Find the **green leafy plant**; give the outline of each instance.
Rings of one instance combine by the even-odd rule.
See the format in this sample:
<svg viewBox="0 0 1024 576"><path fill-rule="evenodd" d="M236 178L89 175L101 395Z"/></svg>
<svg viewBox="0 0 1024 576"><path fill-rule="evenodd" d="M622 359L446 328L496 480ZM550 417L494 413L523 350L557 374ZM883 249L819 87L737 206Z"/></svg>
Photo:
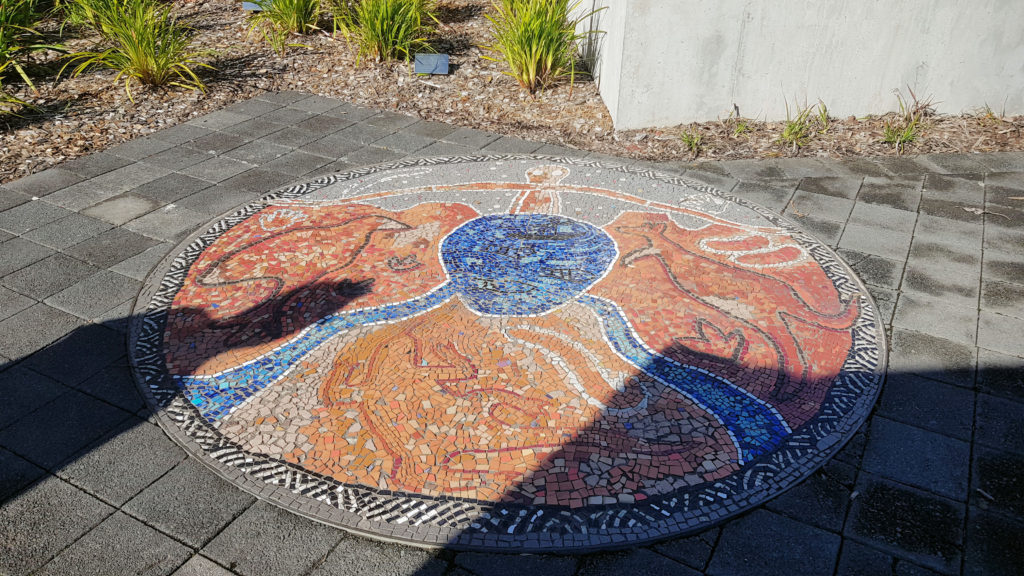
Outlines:
<svg viewBox="0 0 1024 576"><path fill-rule="evenodd" d="M691 153L694 160L699 154L703 145L703 138L697 128L691 128L684 131L681 135L681 139L685 146Z"/></svg>
<svg viewBox="0 0 1024 576"><path fill-rule="evenodd" d="M732 131L733 137L738 137L750 131L750 127L747 121L738 117L735 121Z"/></svg>
<svg viewBox="0 0 1024 576"><path fill-rule="evenodd" d="M817 107L817 120L821 127L820 132L822 133L827 132L830 127L830 120L828 108L824 102L819 99Z"/></svg>
<svg viewBox="0 0 1024 576"><path fill-rule="evenodd" d="M584 14L573 20L569 15L579 7L580 1L570 4L570 0L503 0L493 5L494 13L488 15L494 38L494 43L484 48L497 53L498 57L483 56L489 60L503 62L509 68L504 73L515 78L520 85L532 94L550 85L559 78L568 76L572 86L576 72L577 45L579 41L600 31L577 33L577 25L596 11Z"/></svg>
<svg viewBox="0 0 1024 576"><path fill-rule="evenodd" d="M787 101L786 107L787 118L783 125L783 129L777 141L791 147L795 151L804 146L809 142L811 133L811 122L810 118L814 108L807 106L797 111L796 117L791 115L790 108Z"/></svg>
<svg viewBox="0 0 1024 576"><path fill-rule="evenodd" d="M98 16L107 37L113 46L101 51L87 51L75 53L61 70L61 75L70 66L74 66L71 75L75 77L94 66L116 70L115 84L123 79L126 93L132 99L131 87L134 82L154 86L168 85L203 91L205 87L193 68L213 68L197 59L206 53L190 50L193 30L178 22L172 13L171 5L159 4L153 0L129 0L123 4L117 14L104 13Z"/></svg>
<svg viewBox="0 0 1024 576"><path fill-rule="evenodd" d="M905 151L906 145L915 141L920 135L922 128L922 118L931 108L930 102L919 103L911 90L912 102L905 101L901 93L895 91L899 107L899 111L894 118L885 120L883 124L883 142L894 146L898 155Z"/></svg>
<svg viewBox="0 0 1024 576"><path fill-rule="evenodd" d="M105 38L110 38L110 30L112 26L116 27L116 22L120 14L139 0L60 0L59 9L64 18L64 26L89 29L99 34Z"/></svg>
<svg viewBox="0 0 1024 576"><path fill-rule="evenodd" d="M27 102L7 93L2 86L9 71L13 70L29 88L36 89L24 67L24 57L31 53L44 50L61 50L60 46L38 43L40 36L34 27L40 17L37 8L36 0L2 0L0 4L0 103L9 105L26 106ZM11 111L6 107L0 107L0 113Z"/></svg>
<svg viewBox="0 0 1024 576"><path fill-rule="evenodd" d="M434 12L435 5L433 0L360 0L356 2L336 1L332 8L335 29L356 43L360 60L364 57L371 57L377 60L396 59L411 60L416 52L433 52L427 38L432 31L428 21L437 22Z"/></svg>
<svg viewBox="0 0 1024 576"><path fill-rule="evenodd" d="M276 52L283 53L288 46L303 46L297 43L288 43L288 38L293 34L309 34L319 29L318 25L323 12L320 0L255 0L260 9L250 16L249 23L250 31L259 31Z"/></svg>

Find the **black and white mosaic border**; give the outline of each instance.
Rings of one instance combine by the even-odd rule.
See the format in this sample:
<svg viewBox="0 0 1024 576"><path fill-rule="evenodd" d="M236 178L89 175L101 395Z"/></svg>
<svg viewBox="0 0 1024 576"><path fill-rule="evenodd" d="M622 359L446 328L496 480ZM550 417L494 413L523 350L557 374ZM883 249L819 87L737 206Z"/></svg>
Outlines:
<svg viewBox="0 0 1024 576"><path fill-rule="evenodd" d="M129 343L134 375L162 427L170 436L229 481L256 495L317 520L374 537L420 545L499 551L582 551L620 547L693 532L717 523L761 503L806 478L839 450L867 418L880 390L886 356L884 333L871 297L852 271L830 250L776 214L699 182L654 171L589 160L527 155L494 155L412 159L331 175L267 195L214 222L201 233L179 245L151 275L135 305ZM843 298L858 298L862 312L853 330L853 347L818 416L790 434L777 450L743 466L740 471L722 480L686 488L638 503L591 506L571 510L562 507L497 504L457 498L435 498L347 485L269 456L248 452L222 437L177 390L164 365L162 339L168 310L190 267L207 247L233 226L253 216L275 200L300 197L330 185L384 171L417 166L524 160L538 160L633 174L707 193L751 209L793 235L830 277Z"/></svg>

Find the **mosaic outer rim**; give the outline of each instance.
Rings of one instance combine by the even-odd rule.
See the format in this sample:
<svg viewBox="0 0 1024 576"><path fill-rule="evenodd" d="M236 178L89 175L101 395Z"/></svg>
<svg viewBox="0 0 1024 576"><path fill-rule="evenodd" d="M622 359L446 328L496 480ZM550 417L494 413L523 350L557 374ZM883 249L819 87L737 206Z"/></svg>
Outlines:
<svg viewBox="0 0 1024 576"><path fill-rule="evenodd" d="M836 253L779 214L705 184L682 177L611 162L549 156L508 154L407 159L329 175L272 192L214 219L174 247L149 274L133 307L128 342L133 377L160 427L187 452L230 483L255 496L302 516L375 539L417 546L500 552L584 552L621 548L689 534L714 526L757 506L795 486L831 459L867 419L879 395L888 358L884 329L877 319L878 307L860 279ZM793 432L778 449L744 468L743 478L729 477L649 499L642 505L587 506L572 512L560 507L480 503L457 498L435 498L348 486L270 457L247 453L215 433L181 395L160 387L163 316L191 265L222 233L261 210L273 199L298 197L332 184L380 172L408 167L525 160L543 161L622 172L707 193L749 209L788 232L812 256L841 292L858 292L862 302L851 351L818 416ZM378 511L386 504L406 518L415 512L430 514L431 505L460 523L455 526L374 520L351 510ZM541 510L557 510L562 519L561 533L514 533L522 525L514 518ZM655 520L639 529L610 529L597 523L614 521L616 514ZM846 408L827 430L820 425L821 411L846 402ZM792 460L797 465L770 466L772 460ZM690 505L704 499L713 505ZM862 372L847 372L854 366Z"/></svg>

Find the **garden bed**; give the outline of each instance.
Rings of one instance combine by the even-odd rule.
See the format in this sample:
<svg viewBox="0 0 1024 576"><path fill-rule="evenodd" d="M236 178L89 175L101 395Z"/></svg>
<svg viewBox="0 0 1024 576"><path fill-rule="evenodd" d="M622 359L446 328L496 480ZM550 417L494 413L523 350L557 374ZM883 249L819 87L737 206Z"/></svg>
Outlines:
<svg viewBox="0 0 1024 576"><path fill-rule="evenodd" d="M501 64L480 58L490 40L487 0L450 0L441 4L438 17L442 23L432 41L439 51L451 54L452 75L422 78L411 75L407 63L364 61L357 67L354 47L326 32L296 39L308 47L291 48L283 55L275 54L259 35L249 35L239 3L232 0L209 0L175 4L183 18L197 29L195 48L214 52L204 59L217 69L198 71L207 85L207 93L134 87L132 102L110 72L91 72L54 82L60 64L56 53L36 54L29 69L38 87L37 95L13 80L6 86L13 94L33 102L37 109L0 117L0 182L10 181L63 162L177 124L266 91L297 90L424 118L596 152L646 160L701 159L733 159L784 156L872 156L897 154L893 146L882 141L886 118L831 119L827 128L813 125L806 143L798 149L778 142L785 123L729 120L655 130L615 131L593 80L578 77L574 87L565 82L532 97L502 72ZM998 111L982 110L975 114L959 116L923 116L920 134L906 146L906 153L949 152L981 152L1024 149L1024 117L1000 118ZM64 44L71 50L87 49L96 40L65 29ZM700 135L699 145L690 147L680 136L685 133ZM42 30L55 33L59 23L48 20Z"/></svg>

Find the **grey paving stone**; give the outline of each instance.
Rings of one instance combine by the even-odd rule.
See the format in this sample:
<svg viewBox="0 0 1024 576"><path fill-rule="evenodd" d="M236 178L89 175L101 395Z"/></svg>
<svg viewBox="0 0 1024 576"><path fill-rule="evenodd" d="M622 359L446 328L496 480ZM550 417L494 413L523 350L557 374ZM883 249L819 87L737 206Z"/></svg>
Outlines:
<svg viewBox="0 0 1024 576"><path fill-rule="evenodd" d="M978 357L977 387L980 392L1017 400L1024 401L1024 360L1019 358L979 348Z"/></svg>
<svg viewBox="0 0 1024 576"><path fill-rule="evenodd" d="M800 217L790 213L788 216L794 224L827 245L834 247L838 245L843 233L843 224L835 221L809 216Z"/></svg>
<svg viewBox="0 0 1024 576"><path fill-rule="evenodd" d="M135 302L135 296L92 318L92 322L106 327L125 335L129 332L129 318L132 314L132 310Z"/></svg>
<svg viewBox="0 0 1024 576"><path fill-rule="evenodd" d="M653 549L657 552L698 571L703 571L707 566L721 531L717 528L713 528L696 535L671 540L654 545Z"/></svg>
<svg viewBox="0 0 1024 576"><path fill-rule="evenodd" d="M912 212L916 211L920 202L922 179L906 179L900 180L889 178L865 177L857 198L858 202L883 205L889 207Z"/></svg>
<svg viewBox="0 0 1024 576"><path fill-rule="evenodd" d="M160 207L163 203L147 197L128 193L120 195L101 202L82 211L83 214L117 225L123 224Z"/></svg>
<svg viewBox="0 0 1024 576"><path fill-rule="evenodd" d="M906 266L901 289L904 293L921 295L942 300L961 307L977 306L980 271L974 266L951 263L943 264L912 259Z"/></svg>
<svg viewBox="0 0 1024 576"><path fill-rule="evenodd" d="M902 274L903 263L872 255L859 252L853 250L839 249L838 254L854 271L861 280L868 284L893 289L898 288Z"/></svg>
<svg viewBox="0 0 1024 576"><path fill-rule="evenodd" d="M80 382L73 385L77 390L114 405L130 413L137 414L145 410L146 405L140 394L130 371L127 358L121 358Z"/></svg>
<svg viewBox="0 0 1024 576"><path fill-rule="evenodd" d="M905 232L912 232L916 226L917 213L892 208L885 206L861 202L857 202L849 218L849 222L859 224L893 229Z"/></svg>
<svg viewBox="0 0 1024 576"><path fill-rule="evenodd" d="M682 175L686 178L714 187L723 192L729 192L738 184L737 180L729 176L725 176L712 172L706 170L707 163L701 165L700 169L693 168L685 170ZM667 164L666 167L671 167L671 164Z"/></svg>
<svg viewBox="0 0 1024 576"><path fill-rule="evenodd" d="M720 165L733 177L740 181L753 182L757 182L769 180L781 179L790 177L777 165L777 161L773 159L763 160L740 159L742 160L721 161Z"/></svg>
<svg viewBox="0 0 1024 576"><path fill-rule="evenodd" d="M914 294L902 294L899 298L893 322L894 326L917 331L967 345L974 345L977 337L977 308L958 305L947 300Z"/></svg>
<svg viewBox="0 0 1024 576"><path fill-rule="evenodd" d="M335 109L343 105L342 101L315 95L288 104L288 107L316 114L322 114Z"/></svg>
<svg viewBox="0 0 1024 576"><path fill-rule="evenodd" d="M84 177L61 168L52 168L5 184L4 188L30 196L42 197L62 188L72 185L81 181Z"/></svg>
<svg viewBox="0 0 1024 576"><path fill-rule="evenodd" d="M47 197L46 201L71 211L79 211L107 199L118 195L122 192L116 188L99 184L92 180L87 180L57 191Z"/></svg>
<svg viewBox="0 0 1024 576"><path fill-rule="evenodd" d="M89 321L126 300L137 295L142 285L141 282L108 270L103 270L81 281L46 299L45 303L56 308L69 312Z"/></svg>
<svg viewBox="0 0 1024 576"><path fill-rule="evenodd" d="M894 562L892 557L875 549L850 539L844 539L841 550L836 571L836 576L874 576L891 574Z"/></svg>
<svg viewBox="0 0 1024 576"><path fill-rule="evenodd" d="M360 122L337 132L334 136L356 143L363 145L369 145L395 132L389 129L371 125L364 122Z"/></svg>
<svg viewBox="0 0 1024 576"><path fill-rule="evenodd" d="M317 139L336 134L340 131L353 125L362 120L372 116L372 114L338 115L333 115L333 112L328 114L314 117L296 125L293 128L307 133Z"/></svg>
<svg viewBox="0 0 1024 576"><path fill-rule="evenodd" d="M25 203L0 213L0 227L10 233L19 235L70 215L70 211L42 200L38 200Z"/></svg>
<svg viewBox="0 0 1024 576"><path fill-rule="evenodd" d="M936 432L965 441L970 441L973 428L974 406L973 392L961 388L909 374L892 373L888 375L878 407L877 414L887 418Z"/></svg>
<svg viewBox="0 0 1024 576"><path fill-rule="evenodd" d="M469 128L461 127L442 138L443 141L476 149L481 149L500 138L500 135Z"/></svg>
<svg viewBox="0 0 1024 576"><path fill-rule="evenodd" d="M139 160L175 146L171 143L151 137L142 137L140 138L135 138L107 149L104 151L130 160Z"/></svg>
<svg viewBox="0 0 1024 576"><path fill-rule="evenodd" d="M956 221L949 219L920 214L917 221L917 225L914 231L914 242L926 242L953 247L958 247L967 252L975 252L982 243L984 233L984 229L980 224Z"/></svg>
<svg viewBox="0 0 1024 576"><path fill-rule="evenodd" d="M47 477L0 507L0 534L5 534L0 540L0 574L28 574L40 567L52 557L99 523L115 510L93 497L54 477Z"/></svg>
<svg viewBox="0 0 1024 576"><path fill-rule="evenodd" d="M162 531L194 547L202 547L254 502L255 498L223 480L192 457L183 460L169 472L129 501L124 507L125 511ZM182 502L188 502L189 506L183 506Z"/></svg>
<svg viewBox="0 0 1024 576"><path fill-rule="evenodd" d="M0 505L12 499L24 489L28 487L34 482L44 477L47 473L42 469L6 450L0 449Z"/></svg>
<svg viewBox="0 0 1024 576"><path fill-rule="evenodd" d="M779 158L774 160L774 164L784 172L787 177L795 179L834 177L839 175L840 173L832 168L832 162L815 158L804 157L802 158Z"/></svg>
<svg viewBox="0 0 1024 576"><path fill-rule="evenodd" d="M978 345L986 349L1020 357L1024 357L1024 319L1000 314L986 310L982 310L979 315L978 330Z"/></svg>
<svg viewBox="0 0 1024 576"><path fill-rule="evenodd" d="M227 127L235 125L251 118L248 115L221 109L191 120L186 123L186 125L199 127L208 130L220 130Z"/></svg>
<svg viewBox="0 0 1024 576"><path fill-rule="evenodd" d="M30 201L32 197L28 195L8 189L4 186L0 185L0 212L2 212Z"/></svg>
<svg viewBox="0 0 1024 576"><path fill-rule="evenodd" d="M985 227L983 245L986 250L994 250L1012 253L1019 252L1024 245L1024 227L1013 227L1011 228L1000 226L997 221L989 221ZM1020 280L1024 283L1024 277Z"/></svg>
<svg viewBox="0 0 1024 576"><path fill-rule="evenodd" d="M190 232L209 219L209 215L179 206L169 205L123 225L127 229L162 241L177 242Z"/></svg>
<svg viewBox="0 0 1024 576"><path fill-rule="evenodd" d="M433 140L438 140L444 138L457 130L457 127L445 123L422 120L411 125L404 127L402 131L404 133L427 137Z"/></svg>
<svg viewBox="0 0 1024 576"><path fill-rule="evenodd" d="M358 166L345 160L337 160L321 168L313 173L310 177L320 177L324 175L348 172L360 166Z"/></svg>
<svg viewBox="0 0 1024 576"><path fill-rule="evenodd" d="M498 139L488 144L482 148L482 152L494 154L528 154L533 152L540 148L541 143L526 140L508 136L503 136Z"/></svg>
<svg viewBox="0 0 1024 576"><path fill-rule="evenodd" d="M871 159L890 174L897 176L911 177L916 176L920 176L926 173L933 171L930 166L926 166L916 161L916 158L908 156L900 156L896 157L878 157Z"/></svg>
<svg viewBox="0 0 1024 576"><path fill-rule="evenodd" d="M981 308L995 313L1018 318L1024 318L1024 284L1020 284L983 280L981 292Z"/></svg>
<svg viewBox="0 0 1024 576"><path fill-rule="evenodd" d="M406 154L411 153L426 147L437 141L429 137L412 134L401 131L396 133L389 135L375 142L373 145Z"/></svg>
<svg viewBox="0 0 1024 576"><path fill-rule="evenodd" d="M78 243L112 228L111 224L82 214L73 213L65 217L25 233L24 237L39 243L58 250Z"/></svg>
<svg viewBox="0 0 1024 576"><path fill-rule="evenodd" d="M190 143L189 146L194 149L212 155L222 154L238 147L248 142L248 140L240 136L223 132L216 132L198 139ZM208 155L206 159L210 159Z"/></svg>
<svg viewBox="0 0 1024 576"><path fill-rule="evenodd" d="M0 278L48 257L55 252L51 249L23 238L13 237L0 243Z"/></svg>
<svg viewBox="0 0 1024 576"><path fill-rule="evenodd" d="M419 150L412 154L413 157L430 157L434 156L443 157L465 155L476 153L478 149L447 142L436 142L428 146Z"/></svg>
<svg viewBox="0 0 1024 576"><path fill-rule="evenodd" d="M361 144L337 134L334 134L310 143L299 148L299 150L308 153L335 159L342 158L347 154L362 148Z"/></svg>
<svg viewBox="0 0 1024 576"><path fill-rule="evenodd" d="M934 153L932 154L927 154L916 157L915 161L922 164L934 172L950 174L956 174L979 173L988 171L987 167L967 154L941 153Z"/></svg>
<svg viewBox="0 0 1024 576"><path fill-rule="evenodd" d="M1017 254L994 249L985 251L983 261L982 276L987 280L998 280L1017 283L1024 283L1024 260Z"/></svg>
<svg viewBox="0 0 1024 576"><path fill-rule="evenodd" d="M235 103L222 109L222 111L243 115L252 118L257 118L280 108L284 104L258 99L250 99Z"/></svg>
<svg viewBox="0 0 1024 576"><path fill-rule="evenodd" d="M648 549L642 548L628 551L596 554L581 558L580 567L577 576L618 576L624 574L630 574L640 576L650 576L668 574L683 576L695 576L699 573L654 552Z"/></svg>
<svg viewBox="0 0 1024 576"><path fill-rule="evenodd" d="M819 470L796 486L769 501L765 508L809 525L833 532L841 532L852 488L843 484L839 479L826 474L824 470Z"/></svg>
<svg viewBox="0 0 1024 576"><path fill-rule="evenodd" d="M322 99L326 101L323 107L328 108L319 113L325 116L336 118L349 121L353 123L362 121L371 117L381 112L376 109L356 105L333 99Z"/></svg>
<svg viewBox="0 0 1024 576"><path fill-rule="evenodd" d="M256 165L260 165L283 156L293 149L263 141L258 140L243 145L226 152L224 156L252 164Z"/></svg>
<svg viewBox="0 0 1024 576"><path fill-rule="evenodd" d="M890 176L889 172L876 162L868 158L849 158L832 163L831 168L839 172L841 176L860 178L867 177L879 177Z"/></svg>
<svg viewBox="0 0 1024 576"><path fill-rule="evenodd" d="M866 286L876 305L880 321L887 327L891 326L895 310L896 301L898 294L895 290L884 288L868 284Z"/></svg>
<svg viewBox="0 0 1024 576"><path fill-rule="evenodd" d="M963 574L967 576L1015 576L1020 574L1021 563L1020 542L1024 541L1024 522L972 508L969 512Z"/></svg>
<svg viewBox="0 0 1024 576"><path fill-rule="evenodd" d="M901 261L906 258L912 235L908 232L863 225L861 224L848 223L845 227L838 245L840 247L887 258L892 260Z"/></svg>
<svg viewBox="0 0 1024 576"><path fill-rule="evenodd" d="M150 137L176 145L186 143L210 134L214 131L210 128L188 123L182 124L160 130L152 134Z"/></svg>
<svg viewBox="0 0 1024 576"><path fill-rule="evenodd" d="M292 151L272 161L263 164L264 169L294 176L300 176L318 169L331 162L331 159L300 151Z"/></svg>
<svg viewBox="0 0 1024 576"><path fill-rule="evenodd" d="M833 571L840 544L840 537L764 510L757 510L723 527L722 534L707 571L708 575L753 576L788 575L793 573L808 574L827 574ZM780 535L785 535L786 546L778 546Z"/></svg>
<svg viewBox="0 0 1024 576"><path fill-rule="evenodd" d="M139 253L156 244L154 240L144 237L139 234L119 228L115 228L94 237L65 250L66 253L86 261L96 266L105 268L116 264Z"/></svg>
<svg viewBox="0 0 1024 576"><path fill-rule="evenodd" d="M981 206L984 201L984 177L979 174L927 174L923 182L922 189L923 199L942 200L969 206Z"/></svg>
<svg viewBox="0 0 1024 576"><path fill-rule="evenodd" d="M38 575L97 576L132 576L145 573L155 576L170 574L192 554L189 549L119 511L108 518L44 566Z"/></svg>
<svg viewBox="0 0 1024 576"><path fill-rule="evenodd" d="M71 172L84 179L92 178L110 171L129 165L133 162L126 158L107 152L99 152L68 161L60 165L59 168L66 171Z"/></svg>
<svg viewBox="0 0 1024 576"><path fill-rule="evenodd" d="M844 222L849 216L855 203L851 200L832 196L814 194L797 190L785 210L784 215L794 217L810 216L840 222Z"/></svg>
<svg viewBox="0 0 1024 576"><path fill-rule="evenodd" d="M25 366L69 386L73 386L114 362L120 360L125 352L125 341L123 335L103 326L95 324L90 324L80 327L45 349L38 352L25 362Z"/></svg>
<svg viewBox="0 0 1024 576"><path fill-rule="evenodd" d="M158 263L166 256L172 247L170 243L164 242L153 246L138 254L110 267L113 271L136 280L144 280Z"/></svg>
<svg viewBox="0 0 1024 576"><path fill-rule="evenodd" d="M293 108L284 107L259 115L260 119L285 125L292 126L316 117L316 114L306 111Z"/></svg>
<svg viewBox="0 0 1024 576"><path fill-rule="evenodd" d="M176 146L168 149L145 158L144 162L149 165L153 165L177 171L211 158L211 154L203 148L195 148L188 146Z"/></svg>
<svg viewBox="0 0 1024 576"><path fill-rule="evenodd" d="M796 188L792 181L774 181L768 184L760 183L741 182L731 191L734 195L774 211L781 213L789 204Z"/></svg>
<svg viewBox="0 0 1024 576"><path fill-rule="evenodd" d="M588 151L552 144L545 144L532 153L537 154L559 157L578 158L585 157Z"/></svg>
<svg viewBox="0 0 1024 576"><path fill-rule="evenodd" d="M18 293L0 286L0 320L7 318L31 306L35 301Z"/></svg>
<svg viewBox="0 0 1024 576"><path fill-rule="evenodd" d="M456 565L481 576L514 576L522 574L545 574L571 576L577 569L577 559L569 556L541 555L515 555L466 552L457 555L454 561Z"/></svg>
<svg viewBox="0 0 1024 576"><path fill-rule="evenodd" d="M260 140L290 148L298 148L303 146L320 138L330 132L318 133L296 127L289 127L265 136ZM320 119L335 120L328 117L314 117L314 119ZM343 124L343 127L348 124Z"/></svg>
<svg viewBox="0 0 1024 576"><path fill-rule="evenodd" d="M99 271L98 268L64 254L57 253L8 275L0 281L6 286L22 294L38 300L44 299L62 290Z"/></svg>
<svg viewBox="0 0 1024 576"><path fill-rule="evenodd" d="M232 576L233 573L218 565L212 561L200 555L195 555L175 571L172 576Z"/></svg>
<svg viewBox="0 0 1024 576"><path fill-rule="evenodd" d="M971 503L984 510L990 510L1014 516L1024 521L1024 455L1011 453L979 446L974 449L973 458Z"/></svg>
<svg viewBox="0 0 1024 576"><path fill-rule="evenodd" d="M808 193L831 196L853 200L855 199L860 188L863 178L849 177L807 177L800 181L798 189Z"/></svg>
<svg viewBox="0 0 1024 576"><path fill-rule="evenodd" d="M986 394L978 394L975 427L975 443L1024 455L1024 404Z"/></svg>
<svg viewBox="0 0 1024 576"><path fill-rule="evenodd" d="M975 223L980 223L984 221L984 216L981 212L981 207L966 205L962 203L955 201L940 200L931 198L923 198L919 207L920 213L932 216L961 221Z"/></svg>
<svg viewBox="0 0 1024 576"><path fill-rule="evenodd" d="M966 442L879 417L874 417L871 424L871 431L863 462L863 469L868 472L929 491L954 500L966 501L969 471L970 445Z"/></svg>
<svg viewBox="0 0 1024 576"><path fill-rule="evenodd" d="M0 429L5 428L19 419L25 417L35 410L63 394L67 393L69 389L50 378L26 368L22 365L16 365L0 373L0 394L4 400L0 404Z"/></svg>
<svg viewBox="0 0 1024 576"><path fill-rule="evenodd" d="M327 555L344 534L339 530L302 518L261 501L249 508L202 549L205 555L246 576L271 573L279 576L302 575Z"/></svg>
<svg viewBox="0 0 1024 576"><path fill-rule="evenodd" d="M401 153L374 146L368 146L346 154L343 159L347 162L357 166L362 166L395 161L405 157L405 155Z"/></svg>
<svg viewBox="0 0 1024 576"><path fill-rule="evenodd" d="M999 152L983 154L977 157L978 162L987 167L988 171L997 172L1024 172L1024 152Z"/></svg>
<svg viewBox="0 0 1024 576"><path fill-rule="evenodd" d="M128 420L115 434L104 436L85 448L74 460L56 472L59 477L114 506L120 506L166 473L186 457L185 453L164 434L158 427L143 420Z"/></svg>
<svg viewBox="0 0 1024 576"><path fill-rule="evenodd" d="M364 122L367 124L392 131L399 131L406 127L419 122L420 118L396 112L387 111L383 111L373 116L368 118Z"/></svg>
<svg viewBox="0 0 1024 576"><path fill-rule="evenodd" d="M865 474L859 486L859 497L855 499L847 522L846 533L886 552L944 572L957 571L960 561L960 546L963 540L964 506L938 496L883 481Z"/></svg>
<svg viewBox="0 0 1024 576"><path fill-rule="evenodd" d="M55 309L44 304L36 304L0 322L0 353L8 358L16 360L33 353L68 333L82 324L82 320L70 314Z"/></svg>
<svg viewBox="0 0 1024 576"><path fill-rule="evenodd" d="M295 179L290 175L261 168L255 168L232 177L220 183L220 187L240 192L248 192L252 194L252 201L267 192L277 189Z"/></svg>
<svg viewBox="0 0 1024 576"><path fill-rule="evenodd" d="M308 576L345 576L368 573L383 576L442 576L448 568L447 563L436 558L436 552L395 544L372 541L352 536L345 536L327 557L325 561L310 572ZM483 572L487 574L500 574L500 572ZM507 556L500 556L504 559L515 558Z"/></svg>
<svg viewBox="0 0 1024 576"><path fill-rule="evenodd" d="M254 118L234 125L223 128L222 132L237 136L247 141L253 141L288 127L287 125L266 121L259 118Z"/></svg>
<svg viewBox="0 0 1024 576"><path fill-rule="evenodd" d="M308 92L289 90L284 91L264 92L255 98L280 105L288 105L293 103L311 97Z"/></svg>
<svg viewBox="0 0 1024 576"><path fill-rule="evenodd" d="M255 199L264 191L254 191L239 187L229 187L222 184L205 190L178 201L178 207L204 214L208 219L221 215Z"/></svg>
<svg viewBox="0 0 1024 576"><path fill-rule="evenodd" d="M122 410L76 391L71 390L33 412L30 418L20 419L0 432L0 445L42 468L52 470L96 439L119 428L131 416Z"/></svg>
<svg viewBox="0 0 1024 576"><path fill-rule="evenodd" d="M976 352L974 347L956 343L921 333L894 328L889 356L889 372L917 374L929 378L965 387L973 387L976 362Z"/></svg>
<svg viewBox="0 0 1024 576"><path fill-rule="evenodd" d="M897 559L894 564L893 571L894 576L940 576L940 572L919 566L903 560Z"/></svg>
<svg viewBox="0 0 1024 576"><path fill-rule="evenodd" d="M210 183L217 183L230 178L253 168L251 163L224 157L215 157L190 167L182 171L183 176L189 177ZM171 201L174 201L203 189L197 183L194 189L179 189L180 196Z"/></svg>

